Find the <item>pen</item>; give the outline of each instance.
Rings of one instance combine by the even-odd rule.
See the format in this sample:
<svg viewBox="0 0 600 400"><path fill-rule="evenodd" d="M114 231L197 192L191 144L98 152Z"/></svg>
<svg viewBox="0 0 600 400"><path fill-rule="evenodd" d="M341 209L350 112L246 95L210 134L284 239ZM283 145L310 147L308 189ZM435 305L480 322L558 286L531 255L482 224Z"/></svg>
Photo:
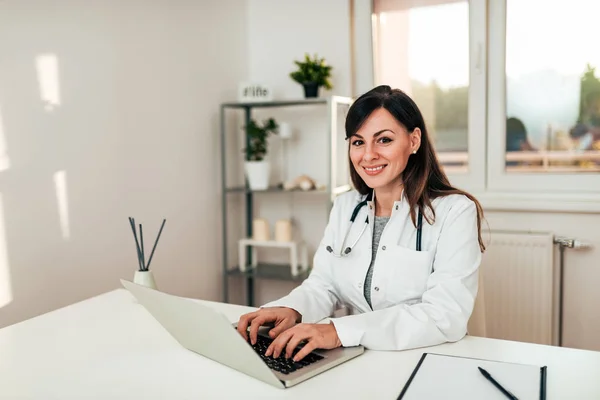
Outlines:
<svg viewBox="0 0 600 400"><path fill-rule="evenodd" d="M511 400L518 400L518 398L516 397L511 393L499 384L486 370L480 367L478 367L478 368L482 375Z"/></svg>

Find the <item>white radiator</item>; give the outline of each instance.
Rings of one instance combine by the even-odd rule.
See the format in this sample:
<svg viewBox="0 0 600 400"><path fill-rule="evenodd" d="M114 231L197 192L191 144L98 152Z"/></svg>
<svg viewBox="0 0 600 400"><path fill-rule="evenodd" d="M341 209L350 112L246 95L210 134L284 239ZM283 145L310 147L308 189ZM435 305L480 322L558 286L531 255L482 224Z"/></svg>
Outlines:
<svg viewBox="0 0 600 400"><path fill-rule="evenodd" d="M551 345L557 344L557 306L555 292L555 271L553 259L554 249L553 234L545 233L491 231L491 240L483 257L480 271L483 275L483 307L485 311L485 331L487 337Z"/></svg>

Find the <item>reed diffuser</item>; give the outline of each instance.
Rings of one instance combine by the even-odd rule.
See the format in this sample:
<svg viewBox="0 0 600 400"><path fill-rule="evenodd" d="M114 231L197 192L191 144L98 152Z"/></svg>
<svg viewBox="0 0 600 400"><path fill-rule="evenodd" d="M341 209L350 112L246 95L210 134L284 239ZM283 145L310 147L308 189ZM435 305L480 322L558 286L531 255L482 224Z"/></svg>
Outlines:
<svg viewBox="0 0 600 400"><path fill-rule="evenodd" d="M139 267L135 274L134 279L135 283L155 289L157 289L152 272L149 268L158 242L165 224L166 220L164 218L151 252L147 264L144 249L143 228L142 224L139 224L139 242L138 239L138 234L136 227L135 219L129 216L129 221L132 229L136 247L136 253L138 260Z"/></svg>

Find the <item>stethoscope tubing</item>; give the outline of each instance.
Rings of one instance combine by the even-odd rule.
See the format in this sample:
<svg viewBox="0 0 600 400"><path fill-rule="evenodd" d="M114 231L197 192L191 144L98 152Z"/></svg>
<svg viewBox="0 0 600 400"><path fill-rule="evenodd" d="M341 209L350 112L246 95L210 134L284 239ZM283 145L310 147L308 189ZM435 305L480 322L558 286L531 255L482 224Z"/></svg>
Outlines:
<svg viewBox="0 0 600 400"><path fill-rule="evenodd" d="M350 220L350 225L344 237L341 248L342 250L337 255L329 245L325 248L334 256L340 258L348 255L361 238L369 223L368 216L365 220L364 226L356 239L350 247L344 247L352 226L362 207L367 205L368 201L372 198L372 193L369 193L366 199L360 202L353 210ZM419 210L417 223L416 244L416 250L421 252L422 238L422 224L423 216L421 210Z"/></svg>

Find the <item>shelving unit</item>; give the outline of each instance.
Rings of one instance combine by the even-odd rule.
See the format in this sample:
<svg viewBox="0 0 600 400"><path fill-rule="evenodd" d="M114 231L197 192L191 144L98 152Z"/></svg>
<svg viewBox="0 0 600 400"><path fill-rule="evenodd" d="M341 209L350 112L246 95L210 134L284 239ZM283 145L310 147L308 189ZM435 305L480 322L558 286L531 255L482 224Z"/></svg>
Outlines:
<svg viewBox="0 0 600 400"><path fill-rule="evenodd" d="M245 271L241 271L239 266L230 266L230 262L233 258L228 253L228 196L242 195L245 203L245 238L252 238L253 206L256 195L278 195L284 193L300 193L321 195L325 198L324 204L329 212L334 197L349 189L349 179L342 181L338 178L338 159L337 154L339 150L337 142L342 132L338 130L338 112L340 107L349 107L353 100L347 97L335 96L322 98L263 102L241 103L231 102L221 104L220 118L221 154L222 212L222 258L223 302L229 302L229 278L236 276L245 278L246 288L246 305L255 306L254 285L256 279L280 280L294 282L301 282L310 274L310 268L295 276L292 275L290 265L282 264L262 263L258 262L254 268L250 265L246 265ZM304 191L300 190L285 190L281 187L274 186L264 190L257 191L251 190L246 182L245 186L227 186L227 179L228 168L227 158L228 130L226 124L227 110L242 111L244 119L244 126L248 126L251 119L253 109L262 108L300 107L309 105L323 106L328 120L327 135L323 145L327 146L328 162L327 181L323 190ZM248 264L251 260L252 246L246 246L246 258ZM233 137L237 139L237 132L233 132ZM244 142L248 144L248 138L246 134ZM313 260L309 254L309 263ZM345 158L341 162L348 162Z"/></svg>

